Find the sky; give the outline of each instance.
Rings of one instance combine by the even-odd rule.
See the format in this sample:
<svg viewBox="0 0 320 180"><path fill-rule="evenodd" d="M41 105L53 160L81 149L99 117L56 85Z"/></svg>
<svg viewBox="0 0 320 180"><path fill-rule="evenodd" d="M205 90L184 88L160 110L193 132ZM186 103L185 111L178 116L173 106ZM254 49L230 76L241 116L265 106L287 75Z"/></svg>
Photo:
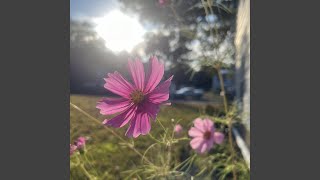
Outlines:
<svg viewBox="0 0 320 180"><path fill-rule="evenodd" d="M86 18L84 19L91 18L100 17L102 16L113 9L119 7L119 2L118 4L117 0L70 0L70 17L73 19L79 19Z"/></svg>
<svg viewBox="0 0 320 180"><path fill-rule="evenodd" d="M120 3L116 0L70 0L70 18L76 20L87 20L96 23L95 30L100 37L104 39L106 43L106 47L116 53L122 51L126 51L130 53L136 45L141 44L144 40L144 34L151 28L146 29L139 21L137 17L130 15L123 14L120 10Z"/></svg>

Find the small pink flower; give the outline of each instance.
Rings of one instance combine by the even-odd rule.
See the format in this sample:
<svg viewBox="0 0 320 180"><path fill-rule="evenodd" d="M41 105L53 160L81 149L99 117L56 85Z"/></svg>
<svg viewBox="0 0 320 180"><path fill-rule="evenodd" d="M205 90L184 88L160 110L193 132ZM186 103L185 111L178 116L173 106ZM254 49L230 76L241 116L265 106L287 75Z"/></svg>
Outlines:
<svg viewBox="0 0 320 180"><path fill-rule="evenodd" d="M85 146L86 142L86 138L84 137L79 137L75 143L78 149L81 149Z"/></svg>
<svg viewBox="0 0 320 180"><path fill-rule="evenodd" d="M160 6L164 6L169 3L169 0L158 0L158 2Z"/></svg>
<svg viewBox="0 0 320 180"><path fill-rule="evenodd" d="M209 119L205 119L203 120L199 118L198 118L194 120L194 127L190 127L192 128L188 131L189 136L193 137L193 138L190 142L191 147L197 152L202 154L210 150L214 145L215 144L220 144L223 142L224 136L223 134L219 132L215 132L214 123Z"/></svg>
<svg viewBox="0 0 320 180"><path fill-rule="evenodd" d="M183 130L182 126L179 124L177 124L176 126L175 124L174 131L176 134L180 134Z"/></svg>
<svg viewBox="0 0 320 180"><path fill-rule="evenodd" d="M77 146L73 144L70 144L70 156L77 150Z"/></svg>
<svg viewBox="0 0 320 180"><path fill-rule="evenodd" d="M140 134L144 135L148 134L151 128L150 118L155 120L162 104L166 104L169 97L169 89L173 76L161 83L160 82L164 74L164 64L159 62L156 56L150 58L149 69L145 74L143 63L138 59L134 61L129 60L128 67L134 84L129 83L119 72L109 73L107 78L105 78L106 83L104 87L113 93L122 97L120 98L105 98L98 102L97 107L102 115L109 115L117 113L121 113L113 118L104 120L103 124L118 128L122 127L129 123L130 125L126 132L126 136L137 138Z"/></svg>

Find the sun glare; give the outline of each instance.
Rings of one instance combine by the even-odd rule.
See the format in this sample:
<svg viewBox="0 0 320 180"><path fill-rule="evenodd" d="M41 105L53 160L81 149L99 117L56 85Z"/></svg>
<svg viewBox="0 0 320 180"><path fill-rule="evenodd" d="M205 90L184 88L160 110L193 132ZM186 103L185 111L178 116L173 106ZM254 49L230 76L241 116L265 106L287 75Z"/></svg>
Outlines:
<svg viewBox="0 0 320 180"><path fill-rule="evenodd" d="M94 21L97 25L95 29L99 36L105 40L107 48L115 52L119 52L125 50L129 52L139 43L143 41L143 35L145 34L145 30L142 25L138 21L138 20L132 17L128 16L124 14L118 10L114 10L104 16L105 17L95 19Z"/></svg>

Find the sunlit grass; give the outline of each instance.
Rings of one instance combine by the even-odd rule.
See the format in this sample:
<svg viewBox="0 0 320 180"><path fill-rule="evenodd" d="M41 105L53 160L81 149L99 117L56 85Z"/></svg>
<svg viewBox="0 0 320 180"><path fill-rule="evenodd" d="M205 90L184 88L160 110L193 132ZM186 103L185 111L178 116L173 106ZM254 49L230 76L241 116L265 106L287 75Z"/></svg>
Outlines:
<svg viewBox="0 0 320 180"><path fill-rule="evenodd" d="M205 115L205 107L190 106L179 104L174 104L170 106L163 106L157 118L157 122L152 122L151 136L140 136L136 139L128 138L124 135L127 128L113 129L119 135L130 143L144 156L152 162L152 164L143 163L142 158L125 144L120 141L100 124L92 120L74 108L70 106L70 143L80 136L85 136L90 138L87 143L87 150L86 157L82 156L72 156L70 164L70 179L88 179L79 166L76 166L78 158L86 158L92 163L85 163L85 169L92 175L101 179L128 179L139 178L144 179L148 178L155 179L160 179L160 177L174 176L178 179L190 179L191 175L201 179L212 178L213 176L228 178L231 167L228 149L225 144L218 146L212 150L213 154L201 156L195 156L194 151L190 148L187 133L188 129L192 126L192 122L195 118ZM102 122L106 117L99 114L99 110L95 108L97 101L102 97L94 96L71 95L70 101L77 106ZM168 154L168 146L165 142L170 142L170 138L174 125L178 120L184 129L182 136L187 140L181 140L178 142L171 142L171 154ZM238 153L236 168L239 174L239 180L249 175L244 162L242 162L240 153ZM223 120L216 117L215 120L217 126L221 128L225 122ZM164 133L165 130L162 128L161 123L169 133ZM170 166L166 165L170 155Z"/></svg>
<svg viewBox="0 0 320 180"><path fill-rule="evenodd" d="M141 164L141 158L129 149L126 147L121 145L118 139L117 139L100 125L94 122L70 106L70 143L79 136L85 136L90 137L87 148L88 148L88 155L92 160L94 168L88 167L89 170L92 169L92 173L95 174L94 169L95 169L100 176L104 174L106 175L106 179L111 178L117 179L117 176L121 176L120 172L127 170L136 168L136 166ZM157 119L161 121L165 127L173 127L172 119L179 120L181 125L185 127L189 127L194 119L200 115L202 110L199 108L194 108L182 105L174 105L170 106L163 106L161 109ZM73 95L69 98L71 102L98 119L102 122L106 117L99 114L99 110L95 108L97 101L102 97L92 96ZM151 145L155 142L148 136L141 136L135 140L134 138L135 147L142 153ZM158 123L154 122L152 124L151 134L158 139L160 134L162 129ZM84 175L76 168L71 168L71 176L75 179L83 179ZM116 132L129 141L133 140L124 136L126 129L126 127L119 129L114 129ZM187 141L184 146L188 147Z"/></svg>

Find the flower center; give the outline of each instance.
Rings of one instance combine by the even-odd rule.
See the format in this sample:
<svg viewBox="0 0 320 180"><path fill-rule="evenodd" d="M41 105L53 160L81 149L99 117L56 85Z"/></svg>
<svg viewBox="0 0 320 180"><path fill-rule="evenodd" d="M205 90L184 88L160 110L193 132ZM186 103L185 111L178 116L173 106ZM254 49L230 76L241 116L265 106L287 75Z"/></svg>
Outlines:
<svg viewBox="0 0 320 180"><path fill-rule="evenodd" d="M203 135L203 137L205 140L209 140L211 137L211 132L210 131L206 131Z"/></svg>
<svg viewBox="0 0 320 180"><path fill-rule="evenodd" d="M132 92L130 96L132 101L136 104L140 104L144 99L144 95L143 92L140 91L140 90L136 90Z"/></svg>

